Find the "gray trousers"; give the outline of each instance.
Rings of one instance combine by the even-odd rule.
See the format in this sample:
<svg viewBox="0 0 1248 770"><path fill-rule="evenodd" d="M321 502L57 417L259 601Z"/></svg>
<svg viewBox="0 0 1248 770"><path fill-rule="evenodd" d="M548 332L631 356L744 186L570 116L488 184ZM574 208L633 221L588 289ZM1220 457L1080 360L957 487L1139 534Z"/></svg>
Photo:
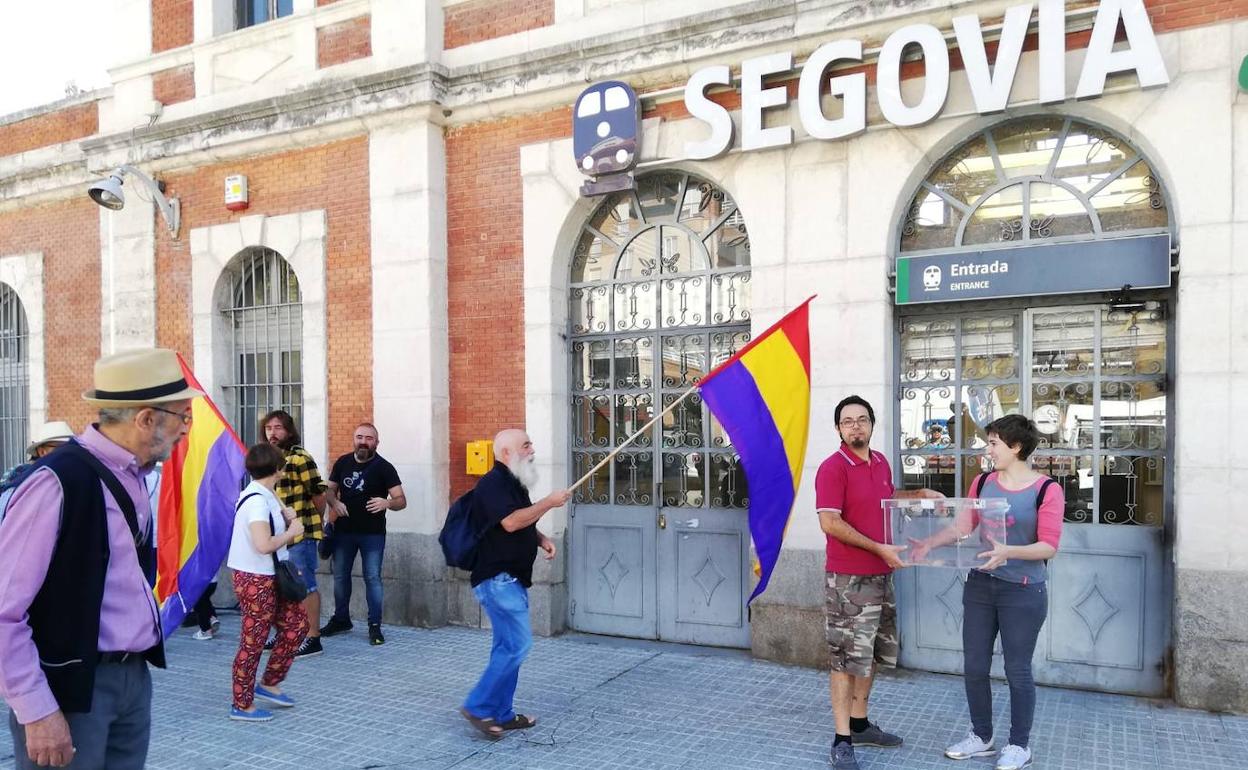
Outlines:
<svg viewBox="0 0 1248 770"><path fill-rule="evenodd" d="M147 663L139 655L123 663L107 663L97 666L91 711L87 713L71 713L66 715L76 752L69 768L76 770L141 770L145 765L150 737L152 685ZM38 767L30 758L26 746L25 728L11 712L9 724L13 742L17 770L32 770Z"/></svg>

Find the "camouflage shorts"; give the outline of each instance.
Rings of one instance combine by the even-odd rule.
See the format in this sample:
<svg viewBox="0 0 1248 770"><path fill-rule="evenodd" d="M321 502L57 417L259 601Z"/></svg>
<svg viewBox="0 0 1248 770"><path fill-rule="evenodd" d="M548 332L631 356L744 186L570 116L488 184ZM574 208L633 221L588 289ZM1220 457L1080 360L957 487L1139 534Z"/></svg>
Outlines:
<svg viewBox="0 0 1248 770"><path fill-rule="evenodd" d="M898 642L896 623L896 610L891 575L853 575L828 572L826 576L825 610L826 620L826 637L830 648L831 670L858 676L871 676L873 663L890 668L897 666Z"/></svg>

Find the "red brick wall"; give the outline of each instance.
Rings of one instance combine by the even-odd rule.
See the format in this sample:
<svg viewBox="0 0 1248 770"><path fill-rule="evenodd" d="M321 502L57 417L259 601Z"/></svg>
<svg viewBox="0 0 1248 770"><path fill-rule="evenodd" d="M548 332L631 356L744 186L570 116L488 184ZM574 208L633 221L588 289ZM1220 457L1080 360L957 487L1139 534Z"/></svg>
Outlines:
<svg viewBox="0 0 1248 770"><path fill-rule="evenodd" d="M464 444L473 439L492 438L499 429L525 425L524 383L523 250L521 180L518 172L520 146L567 136L572 118L569 108L513 119L471 125L447 132L448 301L450 364L450 479L453 498L469 488L474 480L464 474ZM539 447L537 451L550 452L551 447Z"/></svg>
<svg viewBox="0 0 1248 770"><path fill-rule="evenodd" d="M324 27L317 28L317 67L323 68L350 61L371 56L371 17L367 15Z"/></svg>
<svg viewBox="0 0 1248 770"><path fill-rule="evenodd" d="M338 0L317 0L317 7L328 5Z"/></svg>
<svg viewBox="0 0 1248 770"><path fill-rule="evenodd" d="M93 363L100 354L101 300L100 259L100 208L83 194L69 200L0 213L0 255L43 252L45 381L47 388L47 420L67 420L77 431L96 417L92 408L81 400L81 393L91 387Z"/></svg>
<svg viewBox="0 0 1248 770"><path fill-rule="evenodd" d="M554 21L554 0L473 0L469 2L444 7L444 49L450 49L473 43L496 38L528 30L552 25Z"/></svg>
<svg viewBox="0 0 1248 770"><path fill-rule="evenodd" d="M304 149L197 168L187 173L164 175L168 195L180 197L182 209L181 240L171 241L163 227L157 227L157 343L180 350L193 365L190 246L190 232L195 228L237 221L240 217L258 214L272 216L318 209L326 210L326 303L327 323L329 438L331 458L315 458L322 464L350 449L351 432L361 419L372 418L372 343L368 152L367 138L361 137ZM238 213L226 210L223 201L223 178L235 173L249 176L250 209Z"/></svg>
<svg viewBox="0 0 1248 770"><path fill-rule="evenodd" d="M93 135L98 131L98 104L92 102L37 116L13 123L0 126L0 156L12 155L40 147L61 143Z"/></svg>
<svg viewBox="0 0 1248 770"><path fill-rule="evenodd" d="M153 98L165 105L169 105L193 99L195 95L194 72L194 64L189 64L156 72L152 76Z"/></svg>
<svg viewBox="0 0 1248 770"><path fill-rule="evenodd" d="M152 53L157 53L191 44L193 40L193 0L151 0Z"/></svg>

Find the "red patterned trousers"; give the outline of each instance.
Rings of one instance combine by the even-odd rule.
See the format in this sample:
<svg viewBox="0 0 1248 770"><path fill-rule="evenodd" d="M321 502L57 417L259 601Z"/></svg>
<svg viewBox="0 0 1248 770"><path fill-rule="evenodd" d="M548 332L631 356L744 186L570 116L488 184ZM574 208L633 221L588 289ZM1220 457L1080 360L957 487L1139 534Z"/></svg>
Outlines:
<svg viewBox="0 0 1248 770"><path fill-rule="evenodd" d="M267 687L279 685L285 678L294 659L294 655L306 633L306 614L301 604L277 596L275 576L234 571L233 584L239 602L242 625L239 648L233 664L233 705L240 709L249 709L253 703L256 677L262 652L271 626L277 626L276 644L270 655L262 682Z"/></svg>

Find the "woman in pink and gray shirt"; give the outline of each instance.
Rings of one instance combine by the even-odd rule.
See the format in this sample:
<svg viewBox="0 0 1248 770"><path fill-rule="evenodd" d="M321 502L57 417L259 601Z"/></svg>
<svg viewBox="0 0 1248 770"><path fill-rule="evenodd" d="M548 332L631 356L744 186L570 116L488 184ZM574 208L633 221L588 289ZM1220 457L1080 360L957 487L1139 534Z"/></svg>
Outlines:
<svg viewBox="0 0 1248 770"><path fill-rule="evenodd" d="M1065 507L1064 492L1058 483L1031 468L1028 459L1038 444L1040 435L1034 422L1020 415L1008 415L989 424L985 430L989 440L986 452L996 470L976 477L971 486L970 497L1003 498L1009 503L1005 542L988 539L992 547L978 555L987 561L969 573L963 592L963 631L964 681L973 728L966 738L946 750L946 756L957 760L995 755L989 675L995 638L1000 635L1010 693L1011 715L1010 736L996 763L997 770L1020 770L1033 762L1029 741L1036 700L1032 664L1037 639L1047 614L1046 562L1057 554Z"/></svg>

